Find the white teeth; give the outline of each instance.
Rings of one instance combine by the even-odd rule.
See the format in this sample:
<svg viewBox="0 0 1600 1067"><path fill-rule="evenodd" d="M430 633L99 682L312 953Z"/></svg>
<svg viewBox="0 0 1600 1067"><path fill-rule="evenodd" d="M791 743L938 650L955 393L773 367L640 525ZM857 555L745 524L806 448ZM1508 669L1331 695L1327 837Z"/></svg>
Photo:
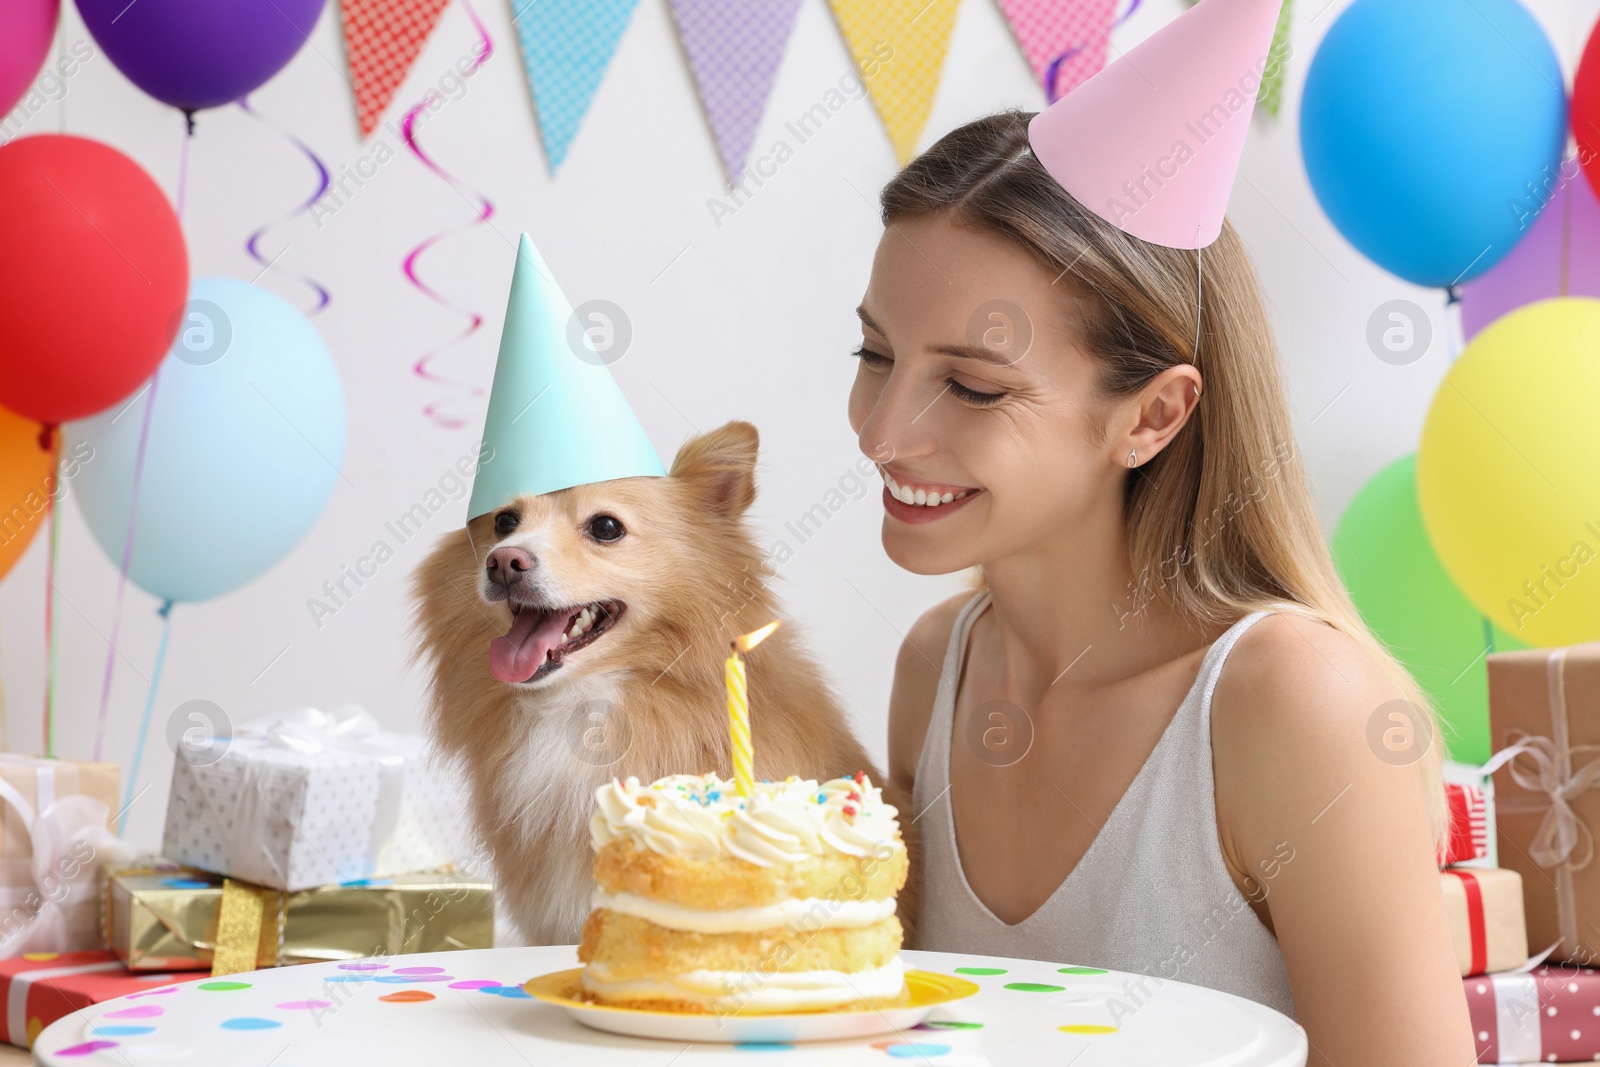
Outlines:
<svg viewBox="0 0 1600 1067"><path fill-rule="evenodd" d="M947 492L942 495L939 502L942 503L947 503L952 502L954 498L954 493Z"/></svg>
<svg viewBox="0 0 1600 1067"><path fill-rule="evenodd" d="M587 607L578 615L569 631L565 635L567 639L572 640L581 636L591 628L596 618L595 608Z"/></svg>
<svg viewBox="0 0 1600 1067"><path fill-rule="evenodd" d="M930 507L947 504L971 494L969 489L958 492L947 491L942 493L932 492L924 488L913 488L901 485L887 472L880 469L880 473L891 495L904 504Z"/></svg>
<svg viewBox="0 0 1600 1067"><path fill-rule="evenodd" d="M926 490L918 489L913 492L913 503L917 505L924 505L927 501L927 495Z"/></svg>

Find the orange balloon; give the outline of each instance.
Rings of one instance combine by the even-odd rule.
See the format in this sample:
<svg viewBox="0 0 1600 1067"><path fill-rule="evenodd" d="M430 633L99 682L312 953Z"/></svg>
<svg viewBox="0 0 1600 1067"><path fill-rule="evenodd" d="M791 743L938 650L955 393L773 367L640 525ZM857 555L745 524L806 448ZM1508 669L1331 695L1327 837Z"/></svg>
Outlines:
<svg viewBox="0 0 1600 1067"><path fill-rule="evenodd" d="M53 487L53 456L40 445L40 425L0 407L0 578L4 577L27 548L34 536L45 524L50 492Z"/></svg>

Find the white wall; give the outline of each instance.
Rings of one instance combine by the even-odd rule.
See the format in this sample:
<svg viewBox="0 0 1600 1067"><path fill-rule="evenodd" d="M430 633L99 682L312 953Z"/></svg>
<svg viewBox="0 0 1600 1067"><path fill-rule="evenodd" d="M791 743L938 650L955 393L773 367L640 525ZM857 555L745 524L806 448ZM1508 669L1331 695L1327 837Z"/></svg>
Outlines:
<svg viewBox="0 0 1600 1067"><path fill-rule="evenodd" d="M765 455L757 513L771 540L808 509L858 460L845 415L855 315L879 232L872 200L896 164L870 102L847 105L734 215L715 223L706 202L724 193L720 168L664 0L642 2L559 177L548 176L507 11L502 0L474 0L496 46L486 66L422 128L425 149L497 207L491 225L469 227L470 203L406 154L391 126L358 143L333 2L306 48L252 103L309 142L337 171L381 150L394 153L333 217L280 226L263 243L284 270L313 275L333 292L333 304L314 320L337 359L348 395L350 428L344 474L325 515L298 550L261 579L223 600L175 608L171 649L141 780L150 785L130 814L133 840L158 844L171 758L162 733L169 712L186 699L212 699L236 720L288 704L361 702L393 728L417 728L421 678L407 669L405 577L426 549L416 539L319 629L306 600L368 549L475 442L483 399L459 403L469 427L443 431L422 418L422 406L449 394L412 376L410 364L463 326L404 282L398 264L409 249L440 228L465 227L422 258L422 276L461 306L483 311L485 327L434 367L481 386L490 380L517 233L530 231L574 303L604 297L624 307L635 328L632 349L613 369L664 459L692 432L744 417L761 428ZM1327 530L1369 475L1414 447L1431 396L1448 362L1441 295L1409 287L1362 260L1325 221L1307 186L1295 139L1299 91L1311 55L1345 0L1299 0L1285 107L1276 123L1257 120L1230 213L1258 260L1279 333L1297 425ZM901 573L881 554L876 490L842 508L783 570L784 593L880 759L891 665L901 634L921 610L959 584ZM249 232L305 200L315 183L294 147L237 108L202 113L191 154L185 224L194 274L257 277L242 246ZM107 653L116 571L68 504L60 538L58 752L87 758ZM135 158L170 191L175 191L183 120L135 91L99 52L70 80L64 101L32 116L24 132L66 131L104 139ZM1006 106L1040 107L1044 101L991 0L964 0L925 143L964 121ZM45 538L40 537L0 588L0 653L10 748L34 752L41 744ZM824 0L804 3L756 144L759 156L851 66ZM127 762L159 633L153 598L129 588L105 752ZM1435 343L1425 358L1401 368L1379 362L1363 342L1367 316L1382 302L1404 295L1433 311ZM460 2L449 8L387 115L393 122L477 40ZM1570 73L1600 0L1533 0ZM1124 49L1176 14L1181 0L1148 0L1115 39ZM274 269L259 281L308 309L310 293L289 275ZM464 500L436 517L428 541L460 521ZM87 36L68 3L67 42Z"/></svg>

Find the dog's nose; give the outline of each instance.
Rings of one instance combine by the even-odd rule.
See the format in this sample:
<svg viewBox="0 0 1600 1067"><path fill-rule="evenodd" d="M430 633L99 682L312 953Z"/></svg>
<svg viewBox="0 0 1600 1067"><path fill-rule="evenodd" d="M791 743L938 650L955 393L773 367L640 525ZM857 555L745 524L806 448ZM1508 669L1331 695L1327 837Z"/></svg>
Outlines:
<svg viewBox="0 0 1600 1067"><path fill-rule="evenodd" d="M524 549L512 546L501 546L491 551L486 558L486 571L490 580L505 587L509 587L522 581L524 575L533 569L535 562L531 554Z"/></svg>

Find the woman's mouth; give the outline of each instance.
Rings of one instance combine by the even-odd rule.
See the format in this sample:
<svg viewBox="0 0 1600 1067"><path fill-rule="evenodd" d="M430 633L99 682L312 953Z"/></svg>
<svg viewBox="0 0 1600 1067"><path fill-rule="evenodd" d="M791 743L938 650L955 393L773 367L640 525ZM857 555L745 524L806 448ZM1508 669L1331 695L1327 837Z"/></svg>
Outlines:
<svg viewBox="0 0 1600 1067"><path fill-rule="evenodd" d="M886 512L900 521L917 524L931 522L953 513L983 490L977 488L909 482L900 483L886 470L880 467L880 472L885 484L883 499Z"/></svg>

